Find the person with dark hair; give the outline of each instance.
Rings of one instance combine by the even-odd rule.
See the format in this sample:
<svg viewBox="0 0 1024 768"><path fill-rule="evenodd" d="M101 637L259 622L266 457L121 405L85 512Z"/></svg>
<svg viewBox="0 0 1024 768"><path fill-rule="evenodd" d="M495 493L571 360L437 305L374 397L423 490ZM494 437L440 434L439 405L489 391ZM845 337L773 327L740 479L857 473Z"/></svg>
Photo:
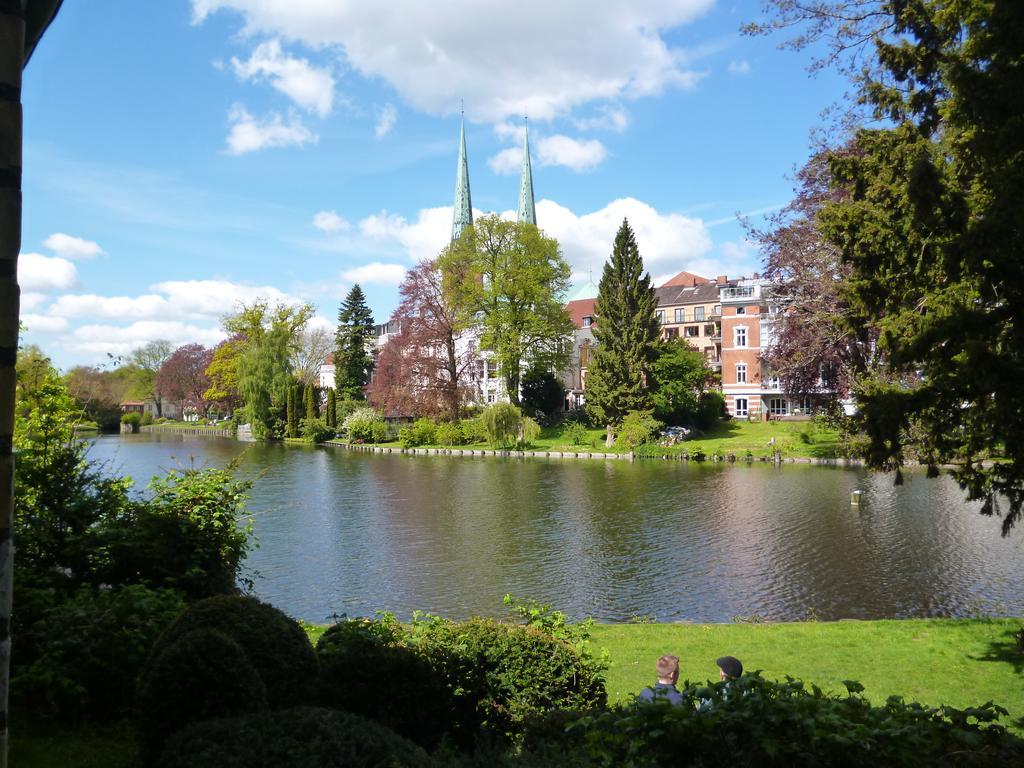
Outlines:
<svg viewBox="0 0 1024 768"><path fill-rule="evenodd" d="M659 702L666 702L673 705L681 705L683 701L682 695L675 686L679 676L679 660L677 656L671 655L663 655L658 660L656 664L657 683L653 686L643 689L637 697L637 701L646 703Z"/></svg>
<svg viewBox="0 0 1024 768"><path fill-rule="evenodd" d="M743 665L738 659L732 656L724 656L716 659L716 664L719 668L721 685L722 699L727 701L731 692L731 682L743 675ZM703 712L711 710L713 705L711 699L701 699L698 705L698 709Z"/></svg>

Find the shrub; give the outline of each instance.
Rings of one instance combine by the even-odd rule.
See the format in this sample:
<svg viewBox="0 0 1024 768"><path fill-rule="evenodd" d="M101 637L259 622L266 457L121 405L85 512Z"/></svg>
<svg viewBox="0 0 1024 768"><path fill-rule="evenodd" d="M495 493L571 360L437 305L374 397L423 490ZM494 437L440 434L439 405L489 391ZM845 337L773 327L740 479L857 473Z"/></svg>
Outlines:
<svg viewBox="0 0 1024 768"><path fill-rule="evenodd" d="M487 431L481 415L471 419L462 420L459 424L467 443L481 443L487 441Z"/></svg>
<svg viewBox="0 0 1024 768"><path fill-rule="evenodd" d="M375 443L381 443L388 442L390 438L390 430L386 422L381 421L371 423L371 441Z"/></svg>
<svg viewBox="0 0 1024 768"><path fill-rule="evenodd" d="M250 525L239 525L244 503L253 482L236 480L229 469L173 470L164 477L155 477L149 485L152 495L149 500L130 505L100 521L93 533L92 566L97 581L114 584L147 583L152 586L178 589L192 600L235 591L242 561L250 546Z"/></svg>
<svg viewBox="0 0 1024 768"><path fill-rule="evenodd" d="M577 421L567 423L563 428L561 433L562 439L567 441L570 445L585 445L589 440L589 434L585 425Z"/></svg>
<svg viewBox="0 0 1024 768"><path fill-rule="evenodd" d="M524 417L521 426L521 432L520 445L525 446L529 445L540 436L541 429L538 423L532 418L528 417Z"/></svg>
<svg viewBox="0 0 1024 768"><path fill-rule="evenodd" d="M129 412L123 414L120 419L120 423L130 425L137 428L142 422L142 415L137 412Z"/></svg>
<svg viewBox="0 0 1024 768"><path fill-rule="evenodd" d="M622 447L633 448L649 441L656 435L663 425L653 417L649 411L631 411L623 419L617 431L616 444Z"/></svg>
<svg viewBox="0 0 1024 768"><path fill-rule="evenodd" d="M383 417L371 408L367 407L362 407L354 410L345 417L342 423L342 431L346 433L350 440L371 441L373 436L373 423L383 423ZM338 403L339 412L342 406L343 401Z"/></svg>
<svg viewBox="0 0 1024 768"><path fill-rule="evenodd" d="M559 713L531 724L525 736L521 765L629 766L640 768L666 765L847 766L991 765L999 766L1019 763L1024 756L1024 742L994 723L1006 711L990 703L964 711L947 708L929 708L891 696L884 706L874 707L860 695L861 685L847 681L848 696L827 695L814 685L808 692L800 681L769 682L754 673L726 684L684 687L682 706L635 705L618 707L606 713Z"/></svg>
<svg viewBox="0 0 1024 768"><path fill-rule="evenodd" d="M438 445L448 446L461 445L467 441L459 422L445 423L438 425L435 438Z"/></svg>
<svg viewBox="0 0 1024 768"><path fill-rule="evenodd" d="M297 622L275 607L248 596L225 596L205 599L192 605L159 638L154 649L154 655L186 635L198 630L216 630L229 637L241 647L265 686L267 703L274 709L290 707L308 703L313 699L318 671L317 658L306 634Z"/></svg>
<svg viewBox="0 0 1024 768"><path fill-rule="evenodd" d="M68 600L49 609L16 644L12 684L13 695L43 714L65 718L87 718L105 719L122 715L133 694L136 679L156 638L185 607L180 595L170 590L151 590L140 584L98 591L84 586ZM22 651L30 647L34 656L28 663Z"/></svg>
<svg viewBox="0 0 1024 768"><path fill-rule="evenodd" d="M143 413L141 418L140 425L143 426L147 426L153 424L154 419L151 413L147 411Z"/></svg>
<svg viewBox="0 0 1024 768"><path fill-rule="evenodd" d="M511 447L518 439L523 417L519 409L509 403L498 403L484 410L481 416L486 431L488 442L504 447Z"/></svg>
<svg viewBox="0 0 1024 768"><path fill-rule="evenodd" d="M457 698L462 728L471 725L500 737L510 738L520 731L526 719L557 708L578 709L604 705L606 698L603 677L570 644L534 627L514 625L487 619L473 619L459 624L435 619L415 624L407 642L428 658L433 667L443 674Z"/></svg>
<svg viewBox="0 0 1024 768"><path fill-rule="evenodd" d="M300 420L301 433L304 439L311 443L319 443L334 437L334 430L327 426L325 419L320 417L313 418L304 418Z"/></svg>
<svg viewBox="0 0 1024 768"><path fill-rule="evenodd" d="M329 628L319 640L317 650L321 668L318 699L321 705L359 714L387 726L399 734L428 749L436 747L444 735L457 729L455 699L444 678L424 657L401 645L402 631L395 621L370 621L357 619L340 622ZM400 681L400 693L385 683L386 679Z"/></svg>
<svg viewBox="0 0 1024 768"><path fill-rule="evenodd" d="M158 764L158 768L370 768L428 768L435 764L425 752L386 728L353 714L325 709L299 708L271 714L258 714L193 725L169 743ZM404 694L400 689L394 692L396 699Z"/></svg>
<svg viewBox="0 0 1024 768"><path fill-rule="evenodd" d="M421 417L408 427L402 428L399 432L399 443L405 448L420 446L435 443L437 426L429 420Z"/></svg>
<svg viewBox="0 0 1024 768"><path fill-rule="evenodd" d="M185 633L155 649L141 676L136 703L136 719L143 755L150 760L157 755L166 739L194 722L261 711L267 708L266 689L257 671L240 645L222 632L204 628Z"/></svg>
<svg viewBox="0 0 1024 768"><path fill-rule="evenodd" d="M694 418L694 425L702 430L709 430L727 414L724 397L720 392L713 390L702 392L698 398L697 409Z"/></svg>

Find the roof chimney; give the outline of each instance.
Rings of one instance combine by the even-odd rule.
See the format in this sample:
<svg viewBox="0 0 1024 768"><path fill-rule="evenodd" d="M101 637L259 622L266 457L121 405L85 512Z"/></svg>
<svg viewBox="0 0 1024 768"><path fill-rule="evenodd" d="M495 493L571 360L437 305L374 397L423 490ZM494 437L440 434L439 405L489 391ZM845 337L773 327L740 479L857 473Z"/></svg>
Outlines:
<svg viewBox="0 0 1024 768"><path fill-rule="evenodd" d="M726 275L720 275L716 277L716 285L723 285L727 283L728 279Z"/></svg>

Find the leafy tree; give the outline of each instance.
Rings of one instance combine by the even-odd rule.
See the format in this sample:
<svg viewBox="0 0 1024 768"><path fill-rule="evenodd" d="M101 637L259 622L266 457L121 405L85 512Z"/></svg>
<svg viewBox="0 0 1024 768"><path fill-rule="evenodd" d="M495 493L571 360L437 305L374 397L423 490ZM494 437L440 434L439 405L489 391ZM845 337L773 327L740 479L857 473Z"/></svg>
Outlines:
<svg viewBox="0 0 1024 768"><path fill-rule="evenodd" d="M96 422L102 430L116 429L121 416L121 403L126 399L131 383L123 377L116 376L114 372L90 366L77 366L69 371L66 378L68 388L88 419Z"/></svg>
<svg viewBox="0 0 1024 768"><path fill-rule="evenodd" d="M1005 499L1004 536L1021 517L1024 498L1024 396L1017 383L1024 370L1024 263L1019 256L1024 224L1024 135L1019 118L1024 110L1024 4L986 0L931 0L872 2L860 2L858 25L835 20L836 3L806 5L800 13L780 3L779 20L805 22L810 36L822 30L851 47L869 31L870 47L860 46L873 61L858 79L860 99L884 127L861 128L854 137L855 154L832 158L831 171L839 185L850 190L850 199L828 203L820 215L822 232L851 266L850 296L855 322L878 323L885 366L860 382L855 389L861 422L869 437L868 461L875 467L898 468L904 460L903 446L911 427L923 437L918 450L934 475L941 463L955 464L954 475L971 499L982 500L982 514L1000 514L1000 499ZM985 464L994 455L1006 460Z"/></svg>
<svg viewBox="0 0 1024 768"><path fill-rule="evenodd" d="M505 447L510 447L518 441L523 424L523 417L520 409L509 403L498 403L484 410L481 414L489 443Z"/></svg>
<svg viewBox="0 0 1024 768"><path fill-rule="evenodd" d="M610 260L605 263L595 307L596 322L593 329L597 344L592 354L586 380L586 407L595 419L607 424L607 445L612 445L614 427L628 412L652 410L653 404L650 388L652 364L654 360L660 329L655 313L656 300L649 273L644 273L643 262L632 230L625 218L616 235Z"/></svg>
<svg viewBox="0 0 1024 768"><path fill-rule="evenodd" d="M318 385L321 367L333 350L333 340L328 330L319 327L305 330L300 336L298 345L292 354L292 368L295 375L304 385Z"/></svg>
<svg viewBox="0 0 1024 768"><path fill-rule="evenodd" d="M259 438L272 437L277 429L278 436L286 416L285 409L288 388L294 383L290 361L301 335L314 311L312 305L293 306L281 303L271 307L267 301L260 299L249 305L242 305L236 313L225 318L222 324L228 334L241 334L245 340L238 362L239 389L254 435Z"/></svg>
<svg viewBox="0 0 1024 768"><path fill-rule="evenodd" d="M336 390L343 396L352 399L364 399L364 388L368 381L373 365L373 359L368 348L373 337L374 325L372 315L366 303L365 295L357 283L348 293L339 310L334 353Z"/></svg>
<svg viewBox="0 0 1024 768"><path fill-rule="evenodd" d="M441 273L435 261L422 261L406 273L400 288L401 301L391 321L400 329L380 351L373 380L367 389L367 394L373 404L385 411L410 415L434 416L443 415L450 420L457 420L463 406L471 395L466 374L479 359L466 331L460 327L457 313L444 296Z"/></svg>
<svg viewBox="0 0 1024 768"><path fill-rule="evenodd" d="M455 311L460 328L480 327L480 348L492 352L504 379L508 395L514 406L520 403L520 381L524 364L532 364L556 370L562 368L568 359L568 339L572 332L572 325L561 301L569 286L570 270L557 242L529 223L506 221L494 214L480 218L443 252L438 261L445 297Z"/></svg>
<svg viewBox="0 0 1024 768"><path fill-rule="evenodd" d="M238 362L245 347L246 339L243 334L236 334L218 344L213 350L210 362L205 371L206 376L209 381L209 387L203 394L204 400L219 406L229 413L233 413L240 405Z"/></svg>
<svg viewBox="0 0 1024 768"><path fill-rule="evenodd" d="M699 419L701 396L713 379L713 374L707 365L705 357L682 339L677 338L658 343L656 350L656 356L651 369L652 397L655 418L665 423L676 425L694 425Z"/></svg>
<svg viewBox="0 0 1024 768"><path fill-rule="evenodd" d="M188 409L205 414L209 406L203 395L209 389L210 383L205 371L212 360L212 351L199 344L193 343L178 347L161 367L157 375L156 386L167 400L177 403L182 414Z"/></svg>
<svg viewBox="0 0 1024 768"><path fill-rule="evenodd" d="M549 370L542 369L538 366L531 366L524 375L522 381L522 406L527 411L540 412L548 417L563 410L565 398L565 389L561 381Z"/></svg>
<svg viewBox="0 0 1024 768"><path fill-rule="evenodd" d="M156 415L161 418L163 395L155 385L156 376L163 364L172 353L174 349L169 341L159 338L131 351L127 361L138 369L139 375L135 385L138 390L138 395L142 401L152 396L156 409Z"/></svg>

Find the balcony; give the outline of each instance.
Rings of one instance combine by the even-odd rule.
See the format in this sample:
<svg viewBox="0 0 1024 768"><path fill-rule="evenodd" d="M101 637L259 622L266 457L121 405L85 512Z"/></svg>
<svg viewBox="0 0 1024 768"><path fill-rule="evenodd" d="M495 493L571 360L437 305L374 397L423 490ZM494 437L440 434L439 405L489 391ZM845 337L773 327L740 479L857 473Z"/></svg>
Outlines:
<svg viewBox="0 0 1024 768"><path fill-rule="evenodd" d="M753 298L757 296L757 290L756 286L734 286L721 289L720 297L722 301L734 301Z"/></svg>

